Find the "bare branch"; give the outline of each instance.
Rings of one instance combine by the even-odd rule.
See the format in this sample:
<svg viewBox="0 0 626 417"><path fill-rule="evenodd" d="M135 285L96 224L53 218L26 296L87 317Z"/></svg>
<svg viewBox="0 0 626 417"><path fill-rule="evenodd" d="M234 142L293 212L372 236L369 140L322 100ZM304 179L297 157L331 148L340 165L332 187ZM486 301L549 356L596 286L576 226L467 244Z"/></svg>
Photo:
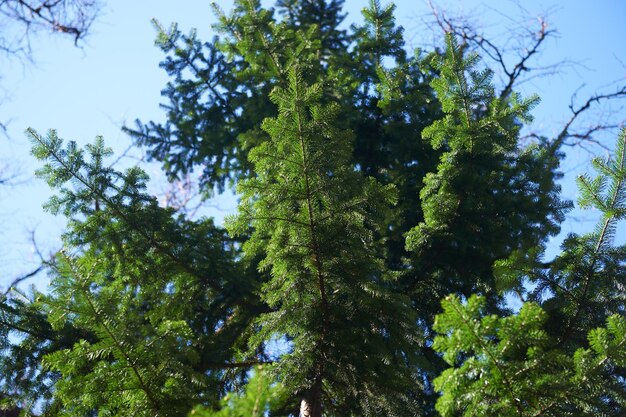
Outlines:
<svg viewBox="0 0 626 417"><path fill-rule="evenodd" d="M5 165L0 168L0 185L5 186L9 186L14 185L14 181L20 176L16 173L11 171L9 167Z"/></svg>
<svg viewBox="0 0 626 417"><path fill-rule="evenodd" d="M218 204L208 202L206 198L206 193L201 190L199 186L199 175L186 174L181 179L166 183L162 189L157 194L161 206L175 209L178 212L183 214L188 218L194 218L208 208L223 212L227 211Z"/></svg>
<svg viewBox="0 0 626 417"><path fill-rule="evenodd" d="M35 268L29 272L22 275L16 278L11 282L3 293L5 297L18 285L24 281L25 281L36 276L46 268L53 264L54 259L53 252L46 257L43 254L37 243L35 236L35 230L30 230L31 237L30 239L32 243L35 253L39 260L39 265Z"/></svg>
<svg viewBox="0 0 626 417"><path fill-rule="evenodd" d="M12 281L4 292L4 295L7 296L12 290L15 287L22 282L35 276L39 273L44 269L45 269L46 265L42 264L38 266L38 267L31 271L21 276L16 278Z"/></svg>
<svg viewBox="0 0 626 417"><path fill-rule="evenodd" d="M31 52L30 35L38 31L43 30L72 37L75 45L86 36L90 27L101 10L103 0L0 0L0 17L4 17L0 23L4 26L0 40L0 50L10 55L17 55L28 58Z"/></svg>
<svg viewBox="0 0 626 417"><path fill-rule="evenodd" d="M538 65L536 61L547 40L558 36L557 30L549 28L547 17L543 16L532 19L536 23L531 27L521 24L511 17L500 14L505 18L512 21L516 27L510 29L499 45L494 42L484 35L479 25L475 23L468 16L449 16L445 10L436 6L433 2L429 0L429 4L434 23L442 32L454 34L462 43L466 47L479 53L493 62L502 78L502 87L499 94L500 99L510 95L515 87L532 79L557 73L565 66L575 64L570 61L564 60L544 65ZM520 10L527 16L528 12L519 4ZM515 46L507 47L513 41L517 42Z"/></svg>
<svg viewBox="0 0 626 417"><path fill-rule="evenodd" d="M71 37L75 45L86 36L92 24L100 12L104 0L0 0L0 53L10 58L14 58L22 62L33 62L31 40L31 35L40 31L55 33ZM0 132L6 134L7 122L0 119Z"/></svg>
<svg viewBox="0 0 626 417"><path fill-rule="evenodd" d="M453 33L461 42L464 47L480 53L484 59L491 60L496 71L502 78L502 87L498 95L503 98L508 96L522 84L536 78L556 74L569 65L582 65L568 60L563 60L545 65L540 64L538 60L549 39L558 37L557 31L550 28L546 15L528 20L529 12L522 7L521 2L517 4L524 20L516 19L501 13L494 9L492 11L500 14L503 19L510 21L507 25L508 34L496 37L498 44L484 35L483 29L467 16L452 16L429 0L433 25L445 33ZM616 109L609 110L607 115L595 114L598 105L626 98L626 90L622 79L609 85L619 85L614 93L596 93L591 96L581 105L575 105L576 93L572 95L569 107L571 115L564 123L556 135L547 140L544 135L535 133L526 134L521 140L539 140L548 143L552 152L557 152L563 145L581 148L593 154L599 149L608 150L607 146L596 137L600 133L624 125L624 121L615 121ZM580 126L582 119L594 121L584 128ZM523 21L535 23L519 23Z"/></svg>
<svg viewBox="0 0 626 417"><path fill-rule="evenodd" d="M560 132L555 138L550 145L552 151L557 151L563 145L568 145L573 146L584 142L589 143L597 143L592 134L602 131L618 127L622 124L600 122L589 127L582 131L575 131L571 128L577 120L594 105L607 100L622 99L626 98L626 85L612 93L596 94L587 99L582 105L576 107L574 103L576 95L573 95L569 107L571 112L571 116L564 125ZM567 142L571 138L576 139L572 142Z"/></svg>

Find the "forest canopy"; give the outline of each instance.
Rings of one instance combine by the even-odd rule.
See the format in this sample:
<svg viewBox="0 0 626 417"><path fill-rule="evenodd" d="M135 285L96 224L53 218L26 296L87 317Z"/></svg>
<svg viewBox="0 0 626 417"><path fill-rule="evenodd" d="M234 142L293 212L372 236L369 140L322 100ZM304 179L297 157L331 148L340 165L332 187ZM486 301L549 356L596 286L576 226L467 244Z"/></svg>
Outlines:
<svg viewBox="0 0 626 417"><path fill-rule="evenodd" d="M600 212L599 224L590 234L570 234L554 257L546 255L547 240L557 235L573 203L561 197L559 166L567 140L577 135L569 123L555 136L521 137L539 97L523 97L514 90L527 58L509 72L504 86L495 86L489 61L480 58L496 48L448 19L439 22L447 31L444 43L430 51L407 52L403 30L395 23L393 6L370 0L360 23L344 27L343 0L278 0L270 10L256 0L237 0L228 14L215 6L217 36L209 42L157 23L157 44L166 55L161 65L171 79L163 91L166 122L138 122L124 129L174 181L194 170L202 172L199 186L206 199L230 189L237 193L238 209L222 226L205 217L197 219L176 208L163 206L147 192L147 176L140 166L121 171L107 162L112 153L101 136L84 148L62 140L56 132L26 131L41 166L37 173L56 192L44 208L68 219L62 248L46 266L51 278L50 291L28 294L15 290L0 298L0 406L7 413L48 416L403 416L621 416L626 414L625 247L613 242L617 225L626 215L626 130L620 131L611 158L594 158L593 171L578 177L579 207ZM590 98L586 105L626 94L624 89ZM585 109L572 109L575 119Z"/></svg>

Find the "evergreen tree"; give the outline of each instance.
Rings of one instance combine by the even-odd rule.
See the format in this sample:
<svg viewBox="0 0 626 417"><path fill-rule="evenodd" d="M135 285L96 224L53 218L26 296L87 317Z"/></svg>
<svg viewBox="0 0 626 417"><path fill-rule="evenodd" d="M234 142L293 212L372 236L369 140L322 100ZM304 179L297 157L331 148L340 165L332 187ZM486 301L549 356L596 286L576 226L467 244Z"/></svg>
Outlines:
<svg viewBox="0 0 626 417"><path fill-rule="evenodd" d="M402 234L406 237L407 267L403 272L402 290L411 294L425 334L431 339L433 322L440 300L452 292L467 297L476 292L487 296L489 312L504 310L504 293L521 285L521 281L497 279L493 272L494 263L525 256L559 231L559 224L570 204L559 199L557 180L558 154L554 155L547 146L536 144L526 147L519 146L519 131L523 123L529 120L528 112L536 102L536 98L522 100L515 94L502 98L495 97L491 81L492 73L489 69L477 70L479 57L475 54L466 55L452 36L448 36L446 53L431 57L431 65L438 74L431 82L445 115L422 131L422 135L435 150L441 151L437 167L421 178L423 186L419 191L419 206L424 218ZM427 345L422 354L429 364L422 367L428 381L443 369L440 359ZM435 394L432 385L427 383L425 393Z"/></svg>
<svg viewBox="0 0 626 417"><path fill-rule="evenodd" d="M286 392L282 386L273 382L266 369L262 366L257 366L254 371L254 375L249 380L242 394L234 393L224 396L221 402L221 409L216 411L202 407L197 407L189 414L194 417L261 417L271 413L278 412L285 401Z"/></svg>
<svg viewBox="0 0 626 417"><path fill-rule="evenodd" d="M333 54L341 53L349 39L346 31L339 28L346 15L342 13L344 0L316 0L312 1L292 0L277 0L276 5L280 14L283 15L286 21L290 27L297 28L306 30L314 25L320 34L320 44L319 55L320 59L330 59Z"/></svg>
<svg viewBox="0 0 626 417"><path fill-rule="evenodd" d="M70 347L82 338L89 338L90 335L82 334L69 326L53 330L41 305L41 293L27 294L13 288L12 296L3 298L0 304L1 323L0 332L0 341L3 354L0 358L0 386L2 386L2 395L0 409L7 413L11 410L24 410L28 412L38 405L45 410L56 410L56 404L53 397L52 388L58 379L58 374L41 371L41 361L46 354Z"/></svg>
<svg viewBox="0 0 626 417"><path fill-rule="evenodd" d="M580 177L582 204L598 209L604 215L595 234L569 237L555 260L544 261L545 240L557 233L569 204L559 199L558 175L559 149L540 143L521 147L519 133L537 99L521 100L513 91L496 98L491 83L491 73L449 35L445 52L407 54L401 28L394 25L393 8L372 0L363 12L364 22L342 30L342 1L279 0L275 9L263 9L259 0L237 0L229 16L216 8L219 36L210 43L158 26L158 44L168 55L162 66L173 79L165 89L167 121L126 129L173 178L200 167L205 197L236 185L241 202L224 230L208 219L191 220L159 204L145 192L147 177L138 167L119 172L105 163L109 154L101 138L81 151L72 141L65 146L52 130L45 137L29 129L34 155L45 164L39 173L58 192L46 208L69 219L63 249L50 264L50 293L0 299L2 405L51 416L183 416L193 409L196 415L346 416L483 415L623 415L625 397L624 249L611 244L616 222L624 217L624 133L612 161L596 161L599 178ZM516 315L506 308L506 296L514 293L526 303ZM278 339L282 351L275 354L268 347Z"/></svg>
<svg viewBox="0 0 626 417"><path fill-rule="evenodd" d="M538 145L523 149L517 144L520 125L529 118L528 111L537 103L537 98L520 100L515 93L504 99L496 98L491 83L492 72L488 69L476 70L478 57L475 53L465 56L452 36L448 36L445 55L434 59L434 66L441 74L432 84L442 105L445 116L424 130L423 135L437 149L444 149L436 172L426 174L420 196L425 219L407 234L407 248L416 252L420 260L416 263L422 274L433 277L445 290L467 295L477 291L497 299L499 295L492 273L492 265L497 260L506 258L516 252L526 252L559 231L559 224L568 205L558 199L558 187L554 184L557 160Z"/></svg>
<svg viewBox="0 0 626 417"><path fill-rule="evenodd" d="M54 393L60 409L73 415L88 415L93 410L114 415L124 410L132 410L132 415L184 415L193 403L217 404L221 392L239 377L227 370L246 368L263 360L259 357L237 361L238 340L245 344L241 336L253 316L263 309L254 293L256 277L234 263L234 243L208 219L192 222L174 216L172 210L159 207L154 198L144 194L146 175L135 167L122 174L104 165L104 159L108 152L100 138L86 149L91 160L84 159L84 153L71 141L65 149L53 130L45 138L33 131L28 131L34 143L33 154L48 162L39 173L51 186L60 188L60 195L51 200L47 208L54 213L62 212L70 219L69 228L64 238L66 248L52 267L51 291L49 295L38 294L37 305L55 331L71 328L74 341L46 354L43 358L44 370L55 375ZM63 186L72 180L74 189Z"/></svg>
<svg viewBox="0 0 626 417"><path fill-rule="evenodd" d="M412 382L403 358L418 341L412 324L414 320L403 296L390 292L386 287L386 276L383 261L375 258L370 228L378 226L374 216L394 199L393 189L363 178L350 163L351 140L350 133L335 128L336 108L320 105L322 87L318 83L307 87L297 69L291 69L289 89L276 89L270 96L279 108L279 117L265 119L263 128L271 138L251 150L250 157L257 176L241 183L239 189L242 196L239 216L230 222L229 230L239 235L252 227L253 231L243 248L247 255L264 255L259 267L270 269L272 278L263 286L263 298L273 311L257 318L261 330L254 338L261 343L277 335L287 337L291 351L281 359L277 374L287 389L302 395L301 416L318 417L324 412L339 415L394 415L409 405L403 395Z"/></svg>
<svg viewBox="0 0 626 417"><path fill-rule="evenodd" d="M614 157L606 161L597 158L593 163L599 174L594 178L584 175L579 177L580 207L594 207L602 215L595 232L584 236L571 236L564 242L561 254L546 266L539 261L540 249L533 251L536 257L509 263L502 270L520 280L524 277L537 285L529 294L528 300L517 314L505 317L485 314L485 299L473 296L464 304L456 297L449 297L443 303L444 313L437 317L435 328L441 335L435 339L435 347L453 368L446 370L434 383L443 393L436 406L443 416L461 415L496 416L566 416L620 416L626 412L626 391L623 384L626 373L626 319L623 287L626 283L624 264L626 250L625 246L613 247L612 242L617 222L624 219L626 214L626 128L618 138Z"/></svg>

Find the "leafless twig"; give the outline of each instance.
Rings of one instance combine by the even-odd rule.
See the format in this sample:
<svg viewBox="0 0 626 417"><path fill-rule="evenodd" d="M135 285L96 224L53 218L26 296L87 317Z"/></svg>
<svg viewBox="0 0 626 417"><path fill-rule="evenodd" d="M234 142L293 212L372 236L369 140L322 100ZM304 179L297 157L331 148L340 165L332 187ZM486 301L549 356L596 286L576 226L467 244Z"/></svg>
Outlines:
<svg viewBox="0 0 626 417"><path fill-rule="evenodd" d="M548 39L558 37L557 30L550 28L546 15L533 18L534 23L521 24L513 18L500 13L504 19L511 21L508 35L502 37L496 42L484 35L482 30L469 16L453 16L434 4L432 0L428 0L430 6L433 25L445 33L452 33L461 41L463 46L480 53L483 57L491 61L502 78L502 86L499 94L500 98L506 97L521 84L536 78L555 74L568 65L582 65L568 60L562 60L547 64L541 64L539 59ZM625 123L615 118L616 110L609 111L606 115L596 113L598 105L626 98L626 90L623 79L611 85L618 85L617 89L610 93L596 92L580 105L575 104L578 90L572 95L569 107L571 114L551 140L547 140L544 135L535 133L526 134L521 140L530 139L537 139L548 142L552 151L557 152L564 146L578 147L595 154L598 148L608 150L607 145L597 137L598 133L617 128ZM529 13L522 6L520 2L516 4L525 17L524 21L528 22ZM586 126L582 127L583 120L594 120Z"/></svg>
<svg viewBox="0 0 626 417"><path fill-rule="evenodd" d="M36 276L45 269L52 264L54 259L51 253L48 257L44 256L36 241L35 234L35 230L31 230L31 240L36 254L39 260L39 265L35 268L27 273L14 278L3 293L5 297L18 285L23 282Z"/></svg>
<svg viewBox="0 0 626 417"><path fill-rule="evenodd" d="M164 207L169 207L173 208L178 212L185 214L189 218L194 218L202 208L211 207L214 209L220 209L215 205L211 205L203 198L202 193L198 186L200 181L199 178L195 178L190 175L184 175L183 179L167 183L166 187L162 192L159 197L160 204Z"/></svg>
<svg viewBox="0 0 626 417"><path fill-rule="evenodd" d="M587 99L582 105L576 106L574 102L576 98L575 93L572 97L569 107L572 116L566 121L561 130L556 136L551 145L552 150L557 151L562 145L568 145L572 146L584 143L593 143L600 144L593 137L594 133L618 127L624 123L608 123L603 121L593 124L584 130L576 131L572 128L573 124L586 112L595 104L598 104L604 101L618 99L626 99L626 85L611 93L597 93ZM569 143L568 139L575 139Z"/></svg>
<svg viewBox="0 0 626 417"><path fill-rule="evenodd" d="M0 13L2 29L0 36L0 50L8 55L31 59L31 34L42 30L54 33L70 36L76 45L85 37L102 7L102 0L0 0Z"/></svg>
<svg viewBox="0 0 626 417"><path fill-rule="evenodd" d="M498 44L484 35L479 26L466 16L451 16L443 9L436 6L433 1L429 0L429 4L434 22L444 33L452 33L467 47L480 53L484 57L492 61L499 70L499 74L503 78L502 87L499 94L501 98L510 95L514 87L538 77L552 75L562 70L564 66L575 64L568 60L564 60L542 65L537 61L547 40L558 36L557 30L550 28L547 16L541 16L534 18L535 24L531 26L520 24L508 16L502 16L514 22L515 27L511 28L508 35L502 38ZM507 47L513 40L517 42L517 46ZM522 13L529 14L522 6L518 5Z"/></svg>
<svg viewBox="0 0 626 417"><path fill-rule="evenodd" d="M35 276L45 269L46 265L42 264L38 266L38 267L31 271L27 273L16 278L12 281L4 292L5 297L6 296L10 293L12 289L22 282L31 278Z"/></svg>

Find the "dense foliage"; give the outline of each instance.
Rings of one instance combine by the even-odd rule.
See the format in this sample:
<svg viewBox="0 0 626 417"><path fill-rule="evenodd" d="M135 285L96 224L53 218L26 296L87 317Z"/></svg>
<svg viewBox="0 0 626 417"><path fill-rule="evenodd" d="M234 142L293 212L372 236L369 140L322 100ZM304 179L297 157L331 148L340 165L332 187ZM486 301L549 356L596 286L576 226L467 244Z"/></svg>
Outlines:
<svg viewBox="0 0 626 417"><path fill-rule="evenodd" d="M158 44L168 56L162 64L172 79L165 89L167 121L125 128L173 180L195 169L202 170L201 187L206 198L233 186L239 194L239 209L222 227L207 218L194 220L161 205L145 192L147 177L138 167L121 172L105 164L110 152L100 138L83 150L70 141L65 146L54 130L45 135L29 130L34 155L45 164L39 173L57 192L46 208L69 219L63 249L50 264L51 291L0 299L2 405L45 416L237 416L242 415L303 416L618 416L626 414L625 248L612 244L616 223L626 215L626 130L619 136L614 158L594 161L598 177L580 176L581 207L591 207L603 214L595 233L569 236L555 259L545 259L545 242L557 233L571 204L559 199L559 147L548 139L522 146L519 134L538 98L521 99L516 93L494 94L492 72L450 34L442 52L406 54L402 30L394 24L393 9L374 0L363 10L364 23L342 30L342 1L281 0L270 11L254 0L238 0L229 16L217 9L219 37L208 43L159 25ZM518 311L508 307L512 297L523 304Z"/></svg>

